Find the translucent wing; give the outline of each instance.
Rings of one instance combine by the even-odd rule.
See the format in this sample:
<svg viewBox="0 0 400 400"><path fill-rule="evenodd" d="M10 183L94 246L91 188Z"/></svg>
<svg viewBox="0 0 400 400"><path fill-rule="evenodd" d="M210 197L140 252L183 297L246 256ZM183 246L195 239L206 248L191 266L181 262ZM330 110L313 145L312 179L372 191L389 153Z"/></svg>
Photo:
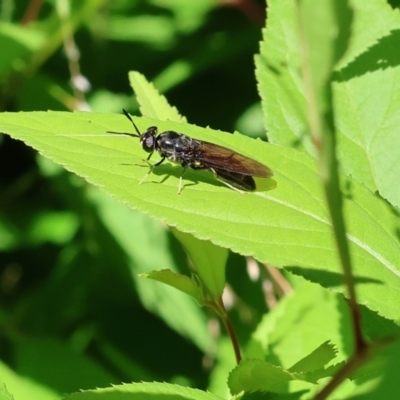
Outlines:
<svg viewBox="0 0 400 400"><path fill-rule="evenodd" d="M264 178L272 177L273 173L271 169L257 161L253 159L221 146L203 141L198 141L198 146L196 146L196 160L200 161L205 167L221 171L221 170L239 174L240 175L252 176Z"/></svg>

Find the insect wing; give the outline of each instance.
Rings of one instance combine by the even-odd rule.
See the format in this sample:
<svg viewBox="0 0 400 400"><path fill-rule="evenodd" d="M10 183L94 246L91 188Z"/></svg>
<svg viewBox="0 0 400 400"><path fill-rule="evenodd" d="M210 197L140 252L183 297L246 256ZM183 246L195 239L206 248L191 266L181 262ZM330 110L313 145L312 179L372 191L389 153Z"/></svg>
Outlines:
<svg viewBox="0 0 400 400"><path fill-rule="evenodd" d="M227 171L241 175L252 176L266 178L273 176L273 173L271 169L255 160L222 146L203 141L199 141L199 153L196 158L206 167L221 171Z"/></svg>

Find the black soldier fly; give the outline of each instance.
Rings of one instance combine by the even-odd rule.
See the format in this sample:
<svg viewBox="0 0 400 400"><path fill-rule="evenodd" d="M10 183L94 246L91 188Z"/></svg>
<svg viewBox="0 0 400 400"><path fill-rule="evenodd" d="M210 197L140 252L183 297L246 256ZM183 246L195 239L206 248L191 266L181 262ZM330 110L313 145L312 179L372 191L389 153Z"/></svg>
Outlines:
<svg viewBox="0 0 400 400"><path fill-rule="evenodd" d="M253 191L257 188L253 177L268 178L274 176L271 169L255 160L224 147L204 141L192 138L186 135L171 131L166 131L158 134L158 128L154 126L148 128L142 135L133 120L127 111L123 110L124 114L131 122L138 134L121 132L108 132L111 133L133 136L139 138L143 148L149 155L146 160L147 162L156 150L162 158L160 161L151 166L149 171L140 182L141 184L155 167L159 166L166 160L180 164L184 169L180 177L178 192L180 195L182 188L182 178L187 168L190 167L195 170L203 169L207 169L211 171L217 179L221 180L224 184L233 189L240 192L239 188L246 191Z"/></svg>

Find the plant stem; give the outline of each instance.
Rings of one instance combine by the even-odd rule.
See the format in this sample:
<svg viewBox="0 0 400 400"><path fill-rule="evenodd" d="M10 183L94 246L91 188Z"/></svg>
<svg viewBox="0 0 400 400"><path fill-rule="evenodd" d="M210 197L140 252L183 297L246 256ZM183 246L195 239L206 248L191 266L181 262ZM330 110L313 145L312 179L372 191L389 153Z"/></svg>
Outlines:
<svg viewBox="0 0 400 400"><path fill-rule="evenodd" d="M323 400L327 398L340 384L365 363L376 354L377 350L378 351L389 344L394 342L397 338L393 337L387 337L383 339L370 344L367 344L363 347L356 350L346 364L337 372L329 383L315 396L313 400Z"/></svg>
<svg viewBox="0 0 400 400"><path fill-rule="evenodd" d="M231 341L234 351L237 364L239 364L241 360L241 355L239 345L235 331L231 322L228 314L224 306L223 301L221 296L218 301L218 307L222 312L219 313L231 340Z"/></svg>

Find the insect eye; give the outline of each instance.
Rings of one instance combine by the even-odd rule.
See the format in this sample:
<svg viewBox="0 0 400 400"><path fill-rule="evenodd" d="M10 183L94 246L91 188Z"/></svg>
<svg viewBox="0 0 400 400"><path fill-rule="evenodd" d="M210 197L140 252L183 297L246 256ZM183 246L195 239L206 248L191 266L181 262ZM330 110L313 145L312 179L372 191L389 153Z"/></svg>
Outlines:
<svg viewBox="0 0 400 400"><path fill-rule="evenodd" d="M150 152L154 150L154 144L155 140L154 136L144 136L141 141L142 142L142 146L145 151Z"/></svg>

